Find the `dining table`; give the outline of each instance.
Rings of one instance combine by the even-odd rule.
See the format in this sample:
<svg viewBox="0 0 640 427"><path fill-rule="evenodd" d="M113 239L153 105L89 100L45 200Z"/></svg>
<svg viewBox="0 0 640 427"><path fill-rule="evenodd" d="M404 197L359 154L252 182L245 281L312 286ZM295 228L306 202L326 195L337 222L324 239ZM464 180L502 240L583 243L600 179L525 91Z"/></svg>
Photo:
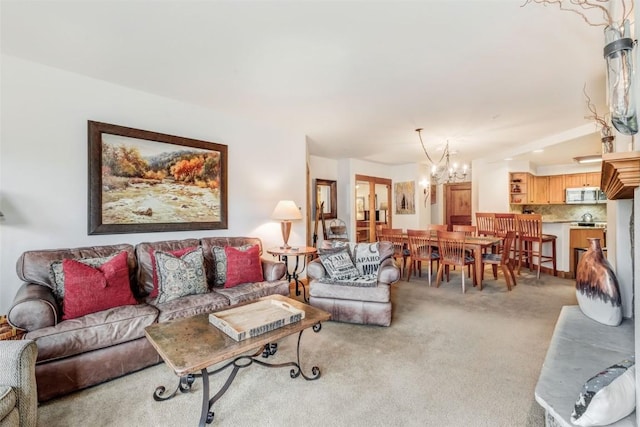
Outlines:
<svg viewBox="0 0 640 427"><path fill-rule="evenodd" d="M482 290L482 272L483 268L482 261L482 256L483 250L490 248L493 253L494 248L501 244L503 240L503 238L499 236L465 236L465 249L473 252L475 272L474 282L474 286L478 286L479 290ZM432 231L429 241L435 246L438 244L437 231ZM408 248L408 233L403 233L404 239ZM429 283L431 283L431 263L429 263Z"/></svg>

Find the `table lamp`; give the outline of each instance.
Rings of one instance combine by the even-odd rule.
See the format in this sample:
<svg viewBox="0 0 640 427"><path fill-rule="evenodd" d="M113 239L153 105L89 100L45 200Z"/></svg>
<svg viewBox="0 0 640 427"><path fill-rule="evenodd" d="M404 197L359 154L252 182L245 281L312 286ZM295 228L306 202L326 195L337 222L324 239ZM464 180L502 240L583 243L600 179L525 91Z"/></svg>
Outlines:
<svg viewBox="0 0 640 427"><path fill-rule="evenodd" d="M292 248L287 244L290 233L291 227L291 220L299 220L303 218L300 211L294 202L290 200L280 200L272 213L272 218L275 219L281 220L281 228L284 245L282 248L287 249Z"/></svg>

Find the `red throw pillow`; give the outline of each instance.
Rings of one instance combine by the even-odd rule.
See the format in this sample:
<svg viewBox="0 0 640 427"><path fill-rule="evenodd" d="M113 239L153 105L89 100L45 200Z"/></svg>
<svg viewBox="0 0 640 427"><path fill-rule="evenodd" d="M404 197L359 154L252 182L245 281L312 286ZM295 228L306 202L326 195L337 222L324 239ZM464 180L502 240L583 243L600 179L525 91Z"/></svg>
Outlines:
<svg viewBox="0 0 640 427"><path fill-rule="evenodd" d="M127 257L127 252L123 251L116 256L99 267L94 268L72 259L63 259L63 270L65 275L64 286L65 290L63 302L63 320L68 320L96 312L119 306L137 304L130 287Z"/></svg>
<svg viewBox="0 0 640 427"><path fill-rule="evenodd" d="M258 245L255 245L244 251L240 250L234 247L228 246L225 247L225 253L227 257L227 277L223 288L230 288L239 284L245 283L260 282L264 280Z"/></svg>
<svg viewBox="0 0 640 427"><path fill-rule="evenodd" d="M149 249L150 254L152 266L152 271L153 289L149 296L151 298L157 297L159 291L158 282L158 278L156 265L155 250L153 249ZM197 249L197 247L188 247L169 251L163 251L179 258L187 253Z"/></svg>

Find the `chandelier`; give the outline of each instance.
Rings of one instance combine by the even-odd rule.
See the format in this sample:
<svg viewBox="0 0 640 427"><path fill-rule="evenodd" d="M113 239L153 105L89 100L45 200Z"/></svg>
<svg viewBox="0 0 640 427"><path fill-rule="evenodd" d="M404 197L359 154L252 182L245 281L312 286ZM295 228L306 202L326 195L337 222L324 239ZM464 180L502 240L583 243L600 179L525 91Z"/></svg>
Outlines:
<svg viewBox="0 0 640 427"><path fill-rule="evenodd" d="M468 168L466 164L462 165L462 170L458 170L458 164L456 163L450 164L450 157L449 142L447 141L442 155L436 163L429 154L422 139L421 135L422 127L415 130L418 133L421 145L426 156L431 166L431 182L437 184L460 182L465 181L468 173Z"/></svg>

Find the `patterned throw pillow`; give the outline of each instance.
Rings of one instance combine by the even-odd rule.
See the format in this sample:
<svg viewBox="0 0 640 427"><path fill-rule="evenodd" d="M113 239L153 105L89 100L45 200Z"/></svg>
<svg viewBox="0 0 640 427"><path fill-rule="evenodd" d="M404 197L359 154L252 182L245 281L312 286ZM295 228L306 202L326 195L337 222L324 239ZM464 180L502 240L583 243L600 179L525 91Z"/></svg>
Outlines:
<svg viewBox="0 0 640 427"><path fill-rule="evenodd" d="M152 266L152 271L153 289L149 295L150 298L155 298L158 294L158 280L156 263L155 254L156 251L153 249L149 249ZM197 249L197 247L188 247L166 252L177 257L180 257L187 253Z"/></svg>
<svg viewBox="0 0 640 427"><path fill-rule="evenodd" d="M225 251L225 247L219 246L212 246L212 253L215 265L215 271L214 286L220 286L224 285L227 279L227 257ZM235 248L241 251L245 251L255 245L250 244L246 244Z"/></svg>
<svg viewBox="0 0 640 427"><path fill-rule="evenodd" d="M374 243L360 243L356 244L353 250L353 256L355 265L361 275L373 275L377 274L380 263L380 254L377 241Z"/></svg>
<svg viewBox="0 0 640 427"><path fill-rule="evenodd" d="M203 252L200 247L179 257L177 257L169 253L160 251L155 252L159 288L159 292L157 300L158 303L164 303L187 295L200 294L208 292L204 264Z"/></svg>
<svg viewBox="0 0 640 427"><path fill-rule="evenodd" d="M260 249L258 245L254 245L246 250L241 250L230 246L225 248L227 263L227 272L224 287L229 288L244 283L251 283L264 281L263 276L262 265L259 253Z"/></svg>
<svg viewBox="0 0 640 427"><path fill-rule="evenodd" d="M128 265L127 260L128 254L124 250L97 268L92 267L82 262L71 259L62 260L62 265L65 277L65 295L63 301L63 320L74 319L92 313L120 306L137 304L130 287Z"/></svg>
<svg viewBox="0 0 640 427"><path fill-rule="evenodd" d="M588 380L584 385L575 406L571 418L573 424L581 426L601 426L613 423L629 415L635 408L635 357L631 357L609 367Z"/></svg>
<svg viewBox="0 0 640 427"><path fill-rule="evenodd" d="M53 286L52 293L59 304L62 304L65 292L65 275L63 267L63 260L51 262L49 269L50 280ZM91 267L98 268L112 259L119 254L114 254L107 257L75 259L75 261L82 263Z"/></svg>
<svg viewBox="0 0 640 427"><path fill-rule="evenodd" d="M359 273L352 260L347 249L331 250L321 250L319 255L321 262L331 279L336 280L341 280L353 278L359 276Z"/></svg>

